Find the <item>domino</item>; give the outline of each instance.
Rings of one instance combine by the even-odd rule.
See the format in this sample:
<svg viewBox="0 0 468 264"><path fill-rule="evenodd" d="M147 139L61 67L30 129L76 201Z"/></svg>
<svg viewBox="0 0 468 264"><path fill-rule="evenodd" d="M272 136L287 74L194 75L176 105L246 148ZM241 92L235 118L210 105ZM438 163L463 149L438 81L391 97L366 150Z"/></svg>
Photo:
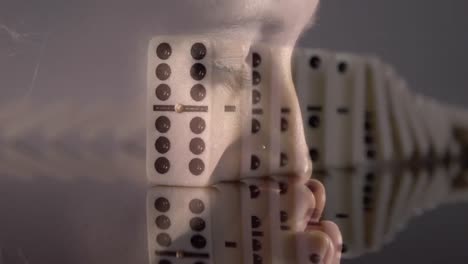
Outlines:
<svg viewBox="0 0 468 264"><path fill-rule="evenodd" d="M279 192L279 197L275 195L272 197L276 197L279 199L271 199L270 204L279 204L279 214L275 216L279 221L279 225L275 225L278 229L271 231L279 234L280 247L277 251L275 258L278 263L287 263L294 262L297 257L296 254L296 249L300 246L294 238L300 233L305 231L317 205L314 193L305 185L296 179L279 177L278 176L276 184L278 184Z"/></svg>
<svg viewBox="0 0 468 264"><path fill-rule="evenodd" d="M440 102L435 101L433 105L434 111L436 112L438 120L437 132L440 139L443 145L443 152L438 158L438 182L435 188L435 196L431 206L435 207L438 206L442 201L447 190L450 180L450 174L447 170L448 164L447 164L451 158L451 152L456 151L455 149L450 149L454 146L451 146L453 138L453 134L451 125L444 107Z"/></svg>
<svg viewBox="0 0 468 264"><path fill-rule="evenodd" d="M414 179L410 191L411 195L408 199L407 205L403 213L403 218L400 222L400 227L403 223L408 222L413 213L418 211L421 203L422 195L428 183L427 169L425 166L424 160L429 156L429 140L427 135L424 130L421 118L420 119L419 109L414 106L414 96L410 93L409 89L401 89L402 95L402 104L409 127L410 136L414 144L414 151L410 160L410 166L411 174Z"/></svg>
<svg viewBox="0 0 468 264"><path fill-rule="evenodd" d="M365 127L366 147L365 151L368 164L384 164L392 159L394 155L390 133L390 123L387 102L385 99L385 80L383 64L378 60L374 58L368 58L366 65L366 107L364 127ZM390 187L392 184L392 178L388 171L383 170L379 170L378 175L372 183L372 193L365 196L363 200L365 215L365 221L368 247L372 250L378 249L383 241L384 230L388 212L387 208L390 197ZM366 178L372 178L373 171L372 169L367 173Z"/></svg>
<svg viewBox="0 0 468 264"><path fill-rule="evenodd" d="M451 187L450 194L445 198L444 203L449 204L453 203L466 202L468 201L468 174L465 172L460 172L459 178L458 176L451 185Z"/></svg>
<svg viewBox="0 0 468 264"><path fill-rule="evenodd" d="M279 190L273 185L271 181L245 180L241 188L241 221L243 228L243 244L245 245L243 254L244 264L276 263L279 260L275 257L279 252L281 248L277 231L280 223L278 216L280 214L279 205L270 203L271 197L278 193L279 196Z"/></svg>
<svg viewBox="0 0 468 264"><path fill-rule="evenodd" d="M465 141L466 139L466 131L468 128L468 111L459 106L445 106L447 115L446 116L447 118L455 129L459 130L458 136L462 137Z"/></svg>
<svg viewBox="0 0 468 264"><path fill-rule="evenodd" d="M444 203L449 203L464 202L468 201L468 186L467 159L467 152L466 145L463 145L463 149L461 150L460 157L458 160L461 163L460 166L452 166L450 169L451 173L453 173L452 181L451 181L449 186L449 190L444 200ZM461 139L460 143L464 144L466 142ZM457 139L460 140L459 135L457 135Z"/></svg>
<svg viewBox="0 0 468 264"><path fill-rule="evenodd" d="M212 115L220 111L229 115L240 111L236 106L226 105L225 109L219 109L221 105L215 102L225 102L226 98L215 98L215 90L218 88L226 92L225 97L231 96L228 92L234 91L239 92L243 86L237 83L231 87L215 87L214 82L215 52L214 44L206 39L174 37L153 38L149 44L148 59L147 122L147 175L150 183L155 184L187 186L208 186L215 180L211 178L215 163L210 161L214 150L218 145L227 148L231 142L226 142L221 138L217 138L218 144L209 144L209 139L214 136L215 122L221 122L222 119L214 119ZM231 133L239 135L239 128L233 123L230 128L234 129ZM230 176L235 178L235 171ZM242 72L239 77L244 78ZM233 137L229 134L228 139Z"/></svg>
<svg viewBox="0 0 468 264"><path fill-rule="evenodd" d="M413 180L407 167L405 161L410 160L414 151L414 146L410 136L409 127L403 109L400 104L402 96L402 89L406 89L406 83L400 79L394 70L391 66L387 66L385 74L386 83L385 87L387 98L389 98L389 103L390 125L392 132L392 136L394 144L394 163L396 167L393 171L393 182L389 204L388 217L386 225L385 236L386 242L391 241L395 235L400 224L399 220L402 216L404 207L410 192L410 188L413 184Z"/></svg>
<svg viewBox="0 0 468 264"><path fill-rule="evenodd" d="M329 82L326 88L326 105L328 112L327 118L329 118L326 134L330 141L330 155L329 160L330 168L348 168L363 164L366 160L364 154L364 143L363 145L364 131L362 125L364 121L365 101L365 63L361 58L348 54L337 53L334 57L332 67L328 69Z"/></svg>
<svg viewBox="0 0 468 264"><path fill-rule="evenodd" d="M215 263L219 263L234 264L243 263L243 256L244 248L250 245L246 244L243 244L243 232L245 230L239 218L241 210L241 204L240 183L234 183L232 184L219 184L215 185L215 200L213 210L213 219L215 223L213 227L214 234L213 239L214 244L213 247L215 253L214 257Z"/></svg>
<svg viewBox="0 0 468 264"><path fill-rule="evenodd" d="M446 180L441 188L440 195L440 203L445 203L448 197L450 197L453 183L457 181L459 177L462 172L462 167L460 158L462 154L462 150L460 144L454 136L449 144L447 153L444 159L443 169L445 173L445 180Z"/></svg>
<svg viewBox="0 0 468 264"><path fill-rule="evenodd" d="M147 207L148 242L150 263L195 263L199 262L208 263L302 263L300 259L315 254L324 259L328 256L318 251L325 246L332 246L329 239L324 233L323 240L313 240L317 243L303 251L303 244L300 234L306 232L315 204L314 196L309 189L297 180L289 179L286 187L283 182L275 182L267 180L245 180L240 185L235 183L221 184L206 188L172 187L157 186L148 190ZM287 209L287 217L283 211ZM241 215L241 221L236 220Z"/></svg>
<svg viewBox="0 0 468 264"><path fill-rule="evenodd" d="M395 75L389 78L394 80L390 90L391 102L391 116L395 146L395 156L397 164L399 164L397 171L395 189L392 191L394 204L391 214L388 226L392 229L386 241L392 240L395 233L399 231L407 221L406 215L409 207L412 207L411 202L422 185L425 175L420 167L419 156L421 155L418 151L418 142L422 142L423 138L414 138L423 133L417 124L411 123L416 121L415 115L408 97L410 92L406 82L396 75L392 68L390 73ZM416 131L412 131L415 125Z"/></svg>
<svg viewBox="0 0 468 264"><path fill-rule="evenodd" d="M456 137L457 136L453 135L448 147L447 154L446 154L444 162L447 169L449 175L449 179L453 180L457 175L456 171L459 171L462 166L461 161L462 163L461 158L463 154L461 143Z"/></svg>
<svg viewBox="0 0 468 264"><path fill-rule="evenodd" d="M358 57L350 54L336 53L334 59L334 66L329 73L330 79L328 89L327 101L332 107L329 117L330 131L325 134L330 137L330 146L334 152L332 169L328 171L328 178L324 182L330 182L331 192L335 195L329 202L330 212L325 212L329 217L338 224L343 234L343 258L356 257L364 252L365 246L364 240L365 236L363 213L363 207L361 200L363 193L364 179L361 171L352 169L362 166L366 160L364 154L364 124L365 98L365 61Z"/></svg>
<svg viewBox="0 0 468 264"><path fill-rule="evenodd" d="M252 104L247 105L245 109L252 109L246 114L250 114L252 121L251 131L245 131L243 141L242 168L242 175L249 177L270 177L280 175L288 177L297 177L304 182L310 177L311 169L311 163L307 155L304 139L304 135L300 112L292 78L291 67L292 48L285 46L275 46L271 47L257 42L250 48L250 56L252 60L252 100L246 100Z"/></svg>
<svg viewBox="0 0 468 264"><path fill-rule="evenodd" d="M363 109L364 79L364 69L363 62L357 57L347 54L335 54L322 50L300 50L296 50L294 63L296 88L300 102L302 115L306 124L305 131L307 142L310 148L310 155L314 163L315 168L319 170L323 168L344 168L364 161L360 149L362 149L362 128L358 126L352 126L353 122L360 122L363 118L360 113ZM340 133L347 133L350 129L352 140L344 140ZM317 151L318 147L324 151ZM339 129L345 127L349 130Z"/></svg>
<svg viewBox="0 0 468 264"><path fill-rule="evenodd" d="M417 97L417 106L420 110L422 115L423 126L427 132L430 145L430 150L428 160L429 174L429 181L425 191L421 206L422 209L433 209L437 203L437 190L443 180L442 172L437 163L439 158L443 156L446 151L445 147L444 139L440 129L438 128L440 120L440 115L435 108L435 103L428 98L418 95Z"/></svg>
<svg viewBox="0 0 468 264"><path fill-rule="evenodd" d="M357 169L353 170L332 170L328 171L326 182L330 188L326 188L328 193L336 194L332 196L328 195L327 202L324 218L332 221L338 225L342 233L343 240L342 253L343 258L353 258L361 255L367 250L366 242L365 211L367 204L364 203L366 198L369 194L368 187L365 183L364 173L363 169Z"/></svg>
<svg viewBox="0 0 468 264"><path fill-rule="evenodd" d="M445 198L444 203L449 203L464 202L468 201L468 173L466 173L468 161L468 151L467 147L468 139L468 124L467 111L457 106L446 106L446 116L450 123L453 130L453 135L454 135L456 144L451 144L449 151L454 156L459 156L456 160L460 166L453 164L450 169L453 176L449 188L449 192Z"/></svg>
<svg viewBox="0 0 468 264"><path fill-rule="evenodd" d="M186 186L208 186L217 182L236 181L246 178L261 178L279 174L296 175L305 182L310 175L311 165L303 140L303 129L298 115L299 109L295 98L290 66L291 47L268 47L260 43L251 45L221 40L184 37L159 37L151 40L149 47L147 109L147 175L151 184Z"/></svg>
<svg viewBox="0 0 468 264"><path fill-rule="evenodd" d="M302 121L300 104L294 84L293 73L291 73L293 53L292 47L286 46L274 46L271 51L272 61L272 67L271 78L273 86L274 95L279 98L279 104L280 108L278 108L274 99L272 99L272 124L271 131L273 143L279 141L279 145L271 157L273 161L272 173L282 175L289 178L293 177L297 181L304 183L310 178L312 168L312 164L309 155L309 151L305 141L304 126Z"/></svg>
<svg viewBox="0 0 468 264"><path fill-rule="evenodd" d="M362 188L362 177L347 175L349 168L362 165L365 161L363 140L364 136L363 118L364 106L364 89L365 85L364 62L358 57L348 54L334 54L321 50L297 50L295 56L295 74L296 86L304 120L306 139L309 147L311 159L314 161L315 177L319 176L326 169L324 183L331 196L325 214L328 218L339 222L339 226L343 230L345 243L348 247L345 256L351 256L363 251L363 242L362 211L360 202L355 199L360 196Z"/></svg>
<svg viewBox="0 0 468 264"><path fill-rule="evenodd" d="M314 172L323 171L326 167L330 166L325 154L330 148L329 141L325 135L328 130L325 128L325 105L326 87L329 81L327 73L330 67L332 54L328 51L320 50L296 49L293 62L294 80L303 119L305 135L310 157L314 165Z"/></svg>
<svg viewBox="0 0 468 264"><path fill-rule="evenodd" d="M260 177L268 175L270 171L270 167L273 167L275 161L281 162L279 157L275 157L278 152L278 144L274 143L273 139L279 139L279 137L273 137L273 133L270 134L270 129L274 122L275 112L271 111L274 105L278 109L279 101L279 97L278 90L272 79L272 71L273 63L270 48L260 44L251 46L249 58L252 62L251 66L252 70L252 94L247 98L251 98L251 104L248 99L244 106L247 111L247 120L251 119L251 128L243 132L242 145L242 156L241 154L242 165L241 174L250 177ZM273 129L274 133L278 133L277 129Z"/></svg>
<svg viewBox="0 0 468 264"><path fill-rule="evenodd" d="M184 264L200 262L210 264L215 264L213 245L213 228L212 211L213 189L176 187L156 187L148 190L147 197L147 218L149 259L151 264L172 263Z"/></svg>
<svg viewBox="0 0 468 264"><path fill-rule="evenodd" d="M251 110L249 106L252 104L252 71L251 67L253 59L249 52L249 45L235 42L226 42L222 40L214 40L212 49L214 54L213 62L207 61L208 65L212 63L213 72L212 76L213 86L210 90L209 83L206 87L208 94L211 90L212 96L212 119L216 125L211 128L212 138L213 145L209 141L205 142L207 151L211 148L211 152L213 172L210 181L214 183L225 181L239 181L242 174L242 167L246 165L245 161L250 161L250 155L243 157L244 140L245 136L251 134L252 124L250 121Z"/></svg>

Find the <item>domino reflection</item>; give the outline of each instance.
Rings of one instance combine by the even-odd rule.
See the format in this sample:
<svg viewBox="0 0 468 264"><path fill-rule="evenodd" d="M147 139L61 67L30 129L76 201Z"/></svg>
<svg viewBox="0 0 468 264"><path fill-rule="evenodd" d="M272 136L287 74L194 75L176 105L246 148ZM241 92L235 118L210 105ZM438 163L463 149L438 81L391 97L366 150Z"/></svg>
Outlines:
<svg viewBox="0 0 468 264"><path fill-rule="evenodd" d="M446 204L457 202L465 202L467 198L466 188L468 171L460 165L462 161L454 157L448 166L441 161L431 169L425 167L411 168L399 165L388 169L377 168L346 170L335 170L317 175L327 188L328 196L326 209L324 213L324 218L332 220L339 226L343 236L343 257L348 258L355 258L368 253L377 252L390 243L398 242L398 234L406 229L412 219ZM436 187L433 182L437 181Z"/></svg>
<svg viewBox="0 0 468 264"><path fill-rule="evenodd" d="M159 213L156 200L166 191L150 189L145 203L145 188L129 185L127 181L109 183L105 181L99 184L83 180L59 180L55 178L34 176L38 169L25 161L22 172L15 170L16 175L21 175L22 182L12 174L2 173L2 209L12 208L1 220L3 255L4 261L13 259L21 263L24 254L29 260L73 260L94 261L99 259L106 261L115 256L115 263L124 263L131 258L145 260L146 253L147 225L149 229L148 238L154 243L158 243L157 234L162 233L170 234L172 246L184 245L192 249L191 240L197 233L209 239L207 234L208 222L203 223L197 218L210 217L211 229L211 249L214 242L223 248L216 257L230 256L245 245L242 235L251 232L252 219L247 219L247 227L243 226L241 206L242 186L249 197L258 192L246 184L228 184L211 188L192 188L188 191L165 186L168 194L164 195L168 201L176 197L167 212ZM468 200L468 171L459 160L453 159L448 163L440 159L431 170L424 167L400 167L389 170L374 169L349 171L331 171L316 177L329 187L327 191L327 207L320 208L325 202L320 192L325 190L311 188L315 202L315 209L323 212L322 218L332 220L340 227L346 250L355 250L356 256L378 251L386 244L398 241L398 234L406 229L411 219L445 204ZM413 187L419 180L423 171L428 179L419 187L421 191L399 191L394 182L400 182L405 177L410 177ZM379 177L389 177L393 183L391 193L401 193L400 198L391 196L384 205L380 203L379 188L386 188ZM55 249L63 249L64 254L53 254L36 246L45 239ZM194 197L187 193L207 195L210 203L195 203L190 207L190 202ZM96 167L110 175L115 171L111 168L121 162L116 160L111 166L103 165ZM367 221L375 221L369 213L378 210L381 215L376 227ZM340 197L352 197L352 212L345 207ZM346 190L336 190L338 181L344 181L350 188ZM445 180L434 189L430 189L431 181L437 178ZM173 253L171 247L162 251L170 260ZM275 221L281 225L286 216L281 212ZM70 244L82 248L74 253L68 252ZM191 252L206 252L210 248L206 245L206 251L195 248L187 251L189 257ZM278 184L273 193L281 193L285 186ZM264 231L263 238L279 235ZM176 206L176 202L187 201L185 206ZM128 253L115 255L116 248ZM277 233L283 232L288 226L280 226ZM13 210L12 206L16 208L31 208L31 210ZM47 221L29 221L42 218L52 219ZM318 219L320 214L312 213L312 219ZM159 237L160 243L166 243L164 237ZM310 243L317 241L314 234ZM69 170L65 168L61 174L66 174ZM75 160L77 166L84 163ZM148 209L147 219L143 216ZM261 241L264 247L269 243ZM185 256L185 250L178 258ZM309 226L316 227L312 221ZM271 190L265 187L261 191ZM259 206L252 203L247 203L252 206ZM204 240L194 239L198 243ZM121 230L117 235L114 230ZM144 195L128 195L132 193ZM201 207L206 208L199 213Z"/></svg>
<svg viewBox="0 0 468 264"><path fill-rule="evenodd" d="M277 181L265 180L248 180L241 183L220 184L206 188L157 186L148 190L147 214L149 253L150 263L184 263L188 262L219 263L308 263L312 257L315 263L337 263L340 258L340 251L335 250L341 243L340 233L336 225L329 222L319 222L324 205L324 187L317 181L310 181L307 186L287 179Z"/></svg>

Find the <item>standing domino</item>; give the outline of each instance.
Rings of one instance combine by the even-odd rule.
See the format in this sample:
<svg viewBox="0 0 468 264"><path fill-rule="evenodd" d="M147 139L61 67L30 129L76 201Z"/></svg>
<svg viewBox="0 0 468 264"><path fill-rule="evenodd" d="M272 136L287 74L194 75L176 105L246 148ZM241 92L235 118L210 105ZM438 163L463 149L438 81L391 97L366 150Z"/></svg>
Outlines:
<svg viewBox="0 0 468 264"><path fill-rule="evenodd" d="M391 133L394 144L394 157L393 164L396 164L397 168L392 168L393 176L393 182L389 204L388 216L386 224L385 237L386 242L392 240L399 226L399 217L403 214L403 209L409 195L410 187L414 184L409 170L406 166L406 161L410 160L414 151L413 142L410 135L409 128L405 115L404 108L400 106L401 98L403 97L402 90L405 86L404 81L399 78L391 66L387 66L385 73L385 92L389 101L388 105L389 109Z"/></svg>
<svg viewBox="0 0 468 264"><path fill-rule="evenodd" d="M327 74L332 54L326 51L320 50L296 49L294 57L294 61L293 65L295 86L297 91L303 122L305 125L304 129L310 157L313 160L315 177L319 171L323 171L329 164L325 154L330 148L330 141L326 135L326 130L325 126L327 121L325 110L325 105L326 87L329 81Z"/></svg>
<svg viewBox="0 0 468 264"><path fill-rule="evenodd" d="M305 182L310 175L311 165L306 155L302 126L297 114L299 111L294 93L289 62L291 55L291 49L286 47L267 47L261 44L250 46L230 41L211 39L198 39L194 37L158 37L150 41L148 69L147 140L147 149L147 175L151 184L186 186L205 186L224 181L235 181L244 178L268 177L275 174L288 174L297 175ZM281 117L288 119L290 132L283 135L281 131ZM280 95L288 95L280 100Z"/></svg>
<svg viewBox="0 0 468 264"><path fill-rule="evenodd" d="M426 132L425 133L423 124L417 107L414 106L414 98L408 89L402 89L402 106L404 110L405 116L407 118L410 130L409 130L411 138L414 143L414 151L410 163L411 174L414 180L412 185L410 188L410 195L407 200L408 201L403 213L402 212L403 218L400 223L408 222L410 217L412 216L415 211L419 209L423 195L428 183L428 170L425 166L424 160L428 157L429 149L429 140Z"/></svg>
<svg viewBox="0 0 468 264"><path fill-rule="evenodd" d="M198 40L177 38L155 38L150 42L148 55L147 134L147 146L155 146L154 148L147 147L147 175L151 183L156 184L187 186L201 186L210 184L210 162L211 147L206 148L206 143L211 136L213 125L211 121L212 99L213 48L209 40Z"/></svg>
<svg viewBox="0 0 468 264"><path fill-rule="evenodd" d="M378 60L374 58L368 58L366 70L366 108L364 125L366 132L366 145L367 149L365 151L368 163L371 167L380 166L392 160L393 154L392 140L390 132L390 123L388 111L387 102L385 95L385 84L383 64ZM388 203L390 196L390 188L392 180L388 172L384 170L379 170L379 177L374 177L371 186L372 192L363 199L365 215L365 221L368 246L373 250L379 248L382 242L385 228L385 223L388 216L387 213ZM370 172L366 177L371 177L373 172Z"/></svg>
<svg viewBox="0 0 468 264"><path fill-rule="evenodd" d="M360 197L362 186L362 178L359 173L351 177L346 169L364 164L363 146L363 124L364 101L364 64L359 58L346 54L334 54L320 50L297 50L294 63L296 86L300 100L302 113L306 125L305 132L311 158L314 162L315 171L313 176L317 177L326 169L327 174L324 178L324 183L330 194L325 215L334 219L343 231L346 251L346 256L358 255L363 251L364 243L362 212L360 201Z"/></svg>
<svg viewBox="0 0 468 264"><path fill-rule="evenodd" d="M246 114L251 120L250 130L244 131L242 141L242 173L243 177L271 177L279 175L296 178L304 182L310 177L311 167L307 154L299 108L292 79L291 64L292 48L287 46L270 46L256 43L251 47L250 52L252 75L251 99L245 104Z"/></svg>
<svg viewBox="0 0 468 264"><path fill-rule="evenodd" d="M334 55L333 66L328 74L330 79L327 88L327 102L331 107L328 123L329 130L326 134L330 141L330 145L335 154L329 159L333 160L327 181L331 181L332 190L335 190L332 200L328 203L333 211L330 219L337 223L343 233L343 256L349 258L363 253L365 246L365 236L362 199L364 182L362 170L351 169L362 166L365 162L364 149L364 122L365 102L365 65L363 59L349 54L338 53Z"/></svg>

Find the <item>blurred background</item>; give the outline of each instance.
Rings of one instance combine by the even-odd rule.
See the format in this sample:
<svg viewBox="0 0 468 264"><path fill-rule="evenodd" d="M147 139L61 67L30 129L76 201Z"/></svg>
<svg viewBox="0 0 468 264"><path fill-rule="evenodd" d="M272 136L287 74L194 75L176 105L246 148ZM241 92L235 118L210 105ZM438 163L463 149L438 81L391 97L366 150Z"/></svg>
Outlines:
<svg viewBox="0 0 468 264"><path fill-rule="evenodd" d="M306 47L323 48L375 55L393 66L408 82L412 91L433 97L445 102L468 107L468 30L468 2L453 0L446 1L402 0L383 1L367 0L354 1L322 0L316 23L303 37L299 45ZM378 252L350 261L342 261L347 264L426 263L465 263L468 258L468 204L460 204L440 207L412 220L403 232L398 235L395 241Z"/></svg>
<svg viewBox="0 0 468 264"><path fill-rule="evenodd" d="M97 182L89 178L63 176L62 180L46 177L32 177L24 181L0 174L0 249L0 264L35 263L146 263L145 184L144 172L140 175L132 175L122 178L96 173ZM137 74L139 65L132 58L147 54L118 54L123 50L129 50L134 44L131 36L116 43L110 43L102 35L103 30L114 37L127 34L136 37L142 32L128 23L134 14L130 9L128 16L104 18L88 10L107 9L105 5L82 4L78 2L67 5L52 0L42 1L12 1L0 10L0 103L29 94L38 100L48 100L51 95L60 98L66 95L86 101L102 101L112 91L115 108L125 101L127 93L135 91L127 88L145 77ZM301 39L300 46L376 55L396 68L400 75L405 77L413 91L437 98L442 101L468 107L468 53L466 49L468 45L468 2L455 0L440 1L408 0L381 1L369 0L354 1L322 0L316 23ZM441 207L411 221L403 232L397 236L395 241L378 252L350 261L342 261L347 264L424 263L442 263L463 264L468 258L468 203ZM5 24L14 25L15 32L9 31ZM145 47L147 41L137 44ZM78 31L83 37L75 37ZM114 21L106 24L101 21Z"/></svg>

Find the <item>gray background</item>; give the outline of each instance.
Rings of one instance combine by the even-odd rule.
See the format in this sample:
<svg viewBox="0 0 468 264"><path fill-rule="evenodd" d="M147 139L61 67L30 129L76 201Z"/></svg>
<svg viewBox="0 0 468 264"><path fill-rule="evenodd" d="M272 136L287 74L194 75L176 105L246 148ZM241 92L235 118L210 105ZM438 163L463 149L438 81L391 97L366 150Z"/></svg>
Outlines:
<svg viewBox="0 0 468 264"><path fill-rule="evenodd" d="M466 64L468 60L468 29L468 2L453 0L446 1L402 0L383 1L369 0L353 1L323 0L319 9L316 25L304 34L301 46L323 48L377 55L385 61L393 65L401 75L405 77L413 90L441 100L445 102L468 106L468 68ZM468 255L468 205L453 205L439 208L410 222L403 233L397 236L395 241L381 251L352 261L344 261L349 264L422 263L467 263Z"/></svg>

